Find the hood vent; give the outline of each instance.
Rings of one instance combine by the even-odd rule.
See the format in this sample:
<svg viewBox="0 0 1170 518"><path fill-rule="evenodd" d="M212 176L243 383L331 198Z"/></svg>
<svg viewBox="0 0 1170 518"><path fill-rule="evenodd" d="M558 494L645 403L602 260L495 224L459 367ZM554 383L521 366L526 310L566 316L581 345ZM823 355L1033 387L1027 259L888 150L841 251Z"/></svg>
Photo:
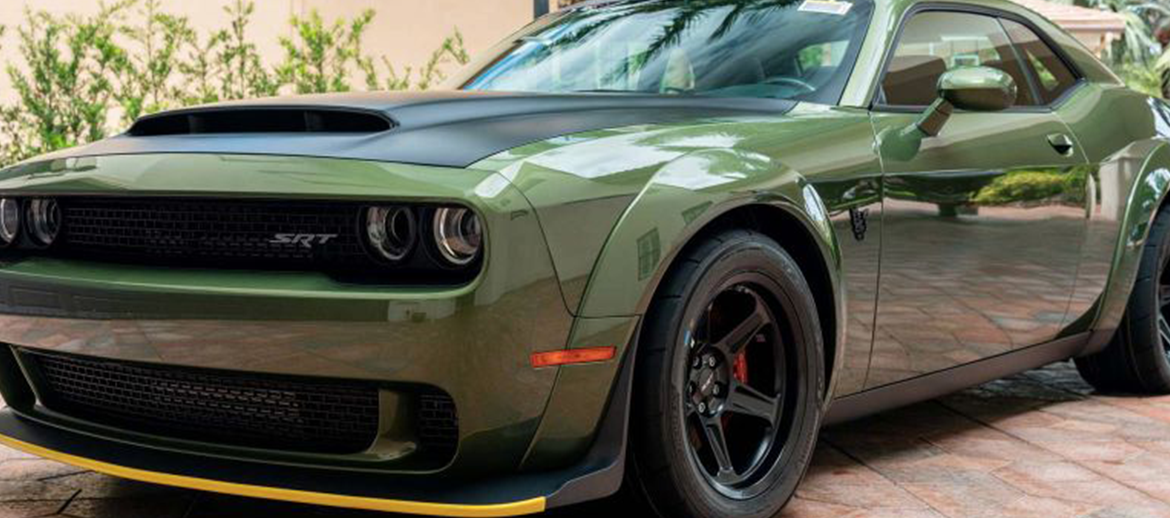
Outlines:
<svg viewBox="0 0 1170 518"><path fill-rule="evenodd" d="M245 108L170 112L139 119L128 131L128 135L139 137L180 135L257 133L308 133L317 134L330 133L345 134L382 132L392 128L394 123L388 118L378 113L362 111L295 108Z"/></svg>

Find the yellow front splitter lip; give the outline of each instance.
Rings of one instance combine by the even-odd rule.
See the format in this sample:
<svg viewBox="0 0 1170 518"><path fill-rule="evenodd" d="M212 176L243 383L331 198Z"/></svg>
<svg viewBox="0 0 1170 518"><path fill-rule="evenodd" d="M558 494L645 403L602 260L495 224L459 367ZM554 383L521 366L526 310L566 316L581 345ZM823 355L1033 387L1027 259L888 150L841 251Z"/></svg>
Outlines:
<svg viewBox="0 0 1170 518"><path fill-rule="evenodd" d="M353 496L251 485L156 472L127 467L63 453L5 436L0 434L0 444L41 457L86 469L118 477L152 483L211 492L316 505L420 515L457 517L495 517L516 516L540 513L546 510L546 498L540 497L515 502L486 505L467 505L395 500Z"/></svg>

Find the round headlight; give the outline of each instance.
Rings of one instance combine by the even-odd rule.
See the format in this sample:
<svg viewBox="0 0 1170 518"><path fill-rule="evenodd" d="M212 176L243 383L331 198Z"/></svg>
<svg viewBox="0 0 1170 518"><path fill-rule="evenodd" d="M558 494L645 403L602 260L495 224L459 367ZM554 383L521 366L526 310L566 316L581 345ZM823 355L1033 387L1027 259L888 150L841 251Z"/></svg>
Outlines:
<svg viewBox="0 0 1170 518"><path fill-rule="evenodd" d="M20 219L21 215L20 205L17 200L9 198L0 199L0 240L4 246L13 243L16 239L19 233L21 223Z"/></svg>
<svg viewBox="0 0 1170 518"><path fill-rule="evenodd" d="M367 238L372 248L385 259L396 262L405 258L413 249L417 240L417 225L413 211L407 207L395 206L385 207L368 207L366 217Z"/></svg>
<svg viewBox="0 0 1170 518"><path fill-rule="evenodd" d="M28 203L28 219L31 235L40 244L46 246L51 245L56 239L60 229L62 217L58 203L52 199L35 199Z"/></svg>
<svg viewBox="0 0 1170 518"><path fill-rule="evenodd" d="M435 211L434 220L434 237L438 250L445 260L454 265L459 266L467 265L477 258L482 247L483 241L482 225L478 216L470 210L465 208L442 208Z"/></svg>

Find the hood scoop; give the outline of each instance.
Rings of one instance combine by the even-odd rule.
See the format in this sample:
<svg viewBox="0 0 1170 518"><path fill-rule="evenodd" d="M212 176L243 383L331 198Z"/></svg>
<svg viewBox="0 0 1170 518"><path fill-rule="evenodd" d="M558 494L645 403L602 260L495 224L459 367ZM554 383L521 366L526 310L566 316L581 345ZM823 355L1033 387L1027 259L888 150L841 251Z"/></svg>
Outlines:
<svg viewBox="0 0 1170 518"><path fill-rule="evenodd" d="M367 134L388 131L394 127L394 123L384 114L371 111L347 109L293 107L242 107L228 108L186 110L167 112L141 118L128 130L128 135L138 137L220 134L265 133L341 134Z"/></svg>

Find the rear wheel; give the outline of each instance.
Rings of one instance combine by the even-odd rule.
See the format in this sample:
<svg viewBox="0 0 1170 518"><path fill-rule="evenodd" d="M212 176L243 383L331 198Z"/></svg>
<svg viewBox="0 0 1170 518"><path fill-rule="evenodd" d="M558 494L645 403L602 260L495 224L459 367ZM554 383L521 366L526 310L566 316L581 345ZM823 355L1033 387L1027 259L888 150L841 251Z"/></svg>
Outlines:
<svg viewBox="0 0 1170 518"><path fill-rule="evenodd" d="M632 432L632 460L629 480L663 517L769 517L778 512L792 495L810 460L820 422L824 382L821 332L811 290L793 259L775 242L759 233L733 230L702 242L683 257L665 282L650 311L640 348Z"/></svg>
<svg viewBox="0 0 1170 518"><path fill-rule="evenodd" d="M1143 250L1136 281L1118 331L1106 349L1098 354L1076 359L1077 368L1086 381L1101 391L1118 391L1146 394L1170 394L1170 210L1163 209L1156 217Z"/></svg>

